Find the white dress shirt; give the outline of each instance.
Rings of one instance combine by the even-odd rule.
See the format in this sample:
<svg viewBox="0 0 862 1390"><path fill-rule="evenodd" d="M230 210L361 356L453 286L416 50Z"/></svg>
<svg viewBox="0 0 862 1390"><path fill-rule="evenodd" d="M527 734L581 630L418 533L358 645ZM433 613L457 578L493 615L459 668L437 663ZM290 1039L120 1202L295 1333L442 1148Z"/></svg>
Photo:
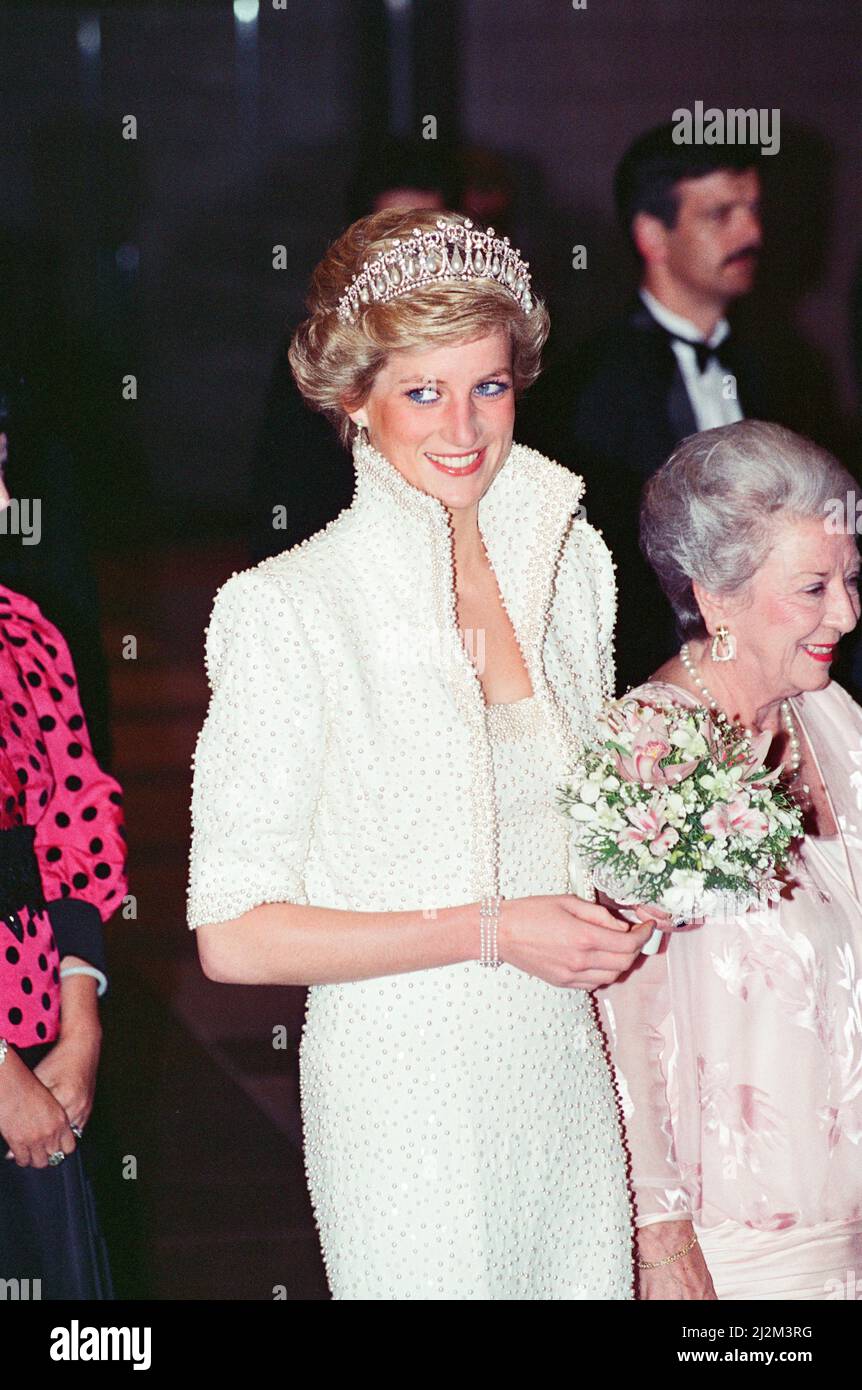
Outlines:
<svg viewBox="0 0 862 1390"><path fill-rule="evenodd" d="M695 351L689 344L674 339L671 344L679 364L698 430L704 430L735 422L744 418L737 396L737 385L731 373L715 357L709 362L704 372L700 372ZM717 348L731 332L726 318L721 318L709 338L705 338L695 324L670 310L645 289L640 289L640 297L657 322L669 332Z"/></svg>

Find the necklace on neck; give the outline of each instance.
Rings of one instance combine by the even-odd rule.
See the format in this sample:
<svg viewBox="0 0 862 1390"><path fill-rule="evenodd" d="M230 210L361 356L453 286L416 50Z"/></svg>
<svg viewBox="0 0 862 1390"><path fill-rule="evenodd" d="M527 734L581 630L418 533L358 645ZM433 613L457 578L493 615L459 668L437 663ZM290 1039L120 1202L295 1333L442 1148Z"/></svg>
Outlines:
<svg viewBox="0 0 862 1390"><path fill-rule="evenodd" d="M790 752L790 764L787 774L788 787L792 785L797 779L801 765L801 745L788 699L781 700L780 708L789 742ZM730 726L730 722L715 698L702 680L691 658L688 643L684 643L680 649L679 656L686 671L701 694L705 696L708 707L714 712L719 723ZM807 784L803 784L801 788L802 793L807 796L810 790ZM745 729L746 737L751 738L753 732L749 729Z"/></svg>

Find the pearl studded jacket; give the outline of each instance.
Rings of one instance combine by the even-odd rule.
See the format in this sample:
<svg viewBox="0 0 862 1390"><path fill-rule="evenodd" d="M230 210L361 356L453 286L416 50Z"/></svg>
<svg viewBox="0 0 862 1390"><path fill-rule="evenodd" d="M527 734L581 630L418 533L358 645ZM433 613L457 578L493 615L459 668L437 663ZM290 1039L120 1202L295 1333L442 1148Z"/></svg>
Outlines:
<svg viewBox="0 0 862 1390"><path fill-rule="evenodd" d="M193 758L192 829L187 919L190 927L233 919L262 902L291 902L368 911L427 910L469 902L499 890L492 758L486 730L484 691L458 628L451 521L444 504L415 487L380 453L363 441L354 447L356 485L353 503L311 539L228 579L215 596L204 649L211 699ZM480 532L535 693L558 731L562 768L593 729L594 715L613 687L613 631L616 597L613 562L601 535L580 514L583 479L531 449L515 444L477 508ZM570 891L584 893L588 877L570 851Z"/></svg>

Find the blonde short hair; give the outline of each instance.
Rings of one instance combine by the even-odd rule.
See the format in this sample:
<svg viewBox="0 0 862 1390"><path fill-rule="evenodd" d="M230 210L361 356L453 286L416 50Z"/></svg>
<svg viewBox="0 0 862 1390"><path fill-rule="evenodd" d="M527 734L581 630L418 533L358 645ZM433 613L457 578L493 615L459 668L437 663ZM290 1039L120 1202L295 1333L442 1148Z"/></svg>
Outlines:
<svg viewBox="0 0 862 1390"><path fill-rule="evenodd" d="M438 217L463 223L467 220L461 213L418 210L385 209L355 221L330 247L314 272L306 303L310 314L294 332L288 354L295 380L307 404L331 420L345 446L350 442L351 422L341 402L346 400L354 410L363 405L390 353L428 350L443 344L473 341L501 329L507 332L512 349L513 384L516 396L533 383L541 371L541 354L549 331L549 317L543 302L533 297L533 311L527 316L507 290L490 279L433 282L387 302L364 305L356 323L341 323L336 312L339 299L364 264L390 248L395 237L406 238L415 229L434 231Z"/></svg>

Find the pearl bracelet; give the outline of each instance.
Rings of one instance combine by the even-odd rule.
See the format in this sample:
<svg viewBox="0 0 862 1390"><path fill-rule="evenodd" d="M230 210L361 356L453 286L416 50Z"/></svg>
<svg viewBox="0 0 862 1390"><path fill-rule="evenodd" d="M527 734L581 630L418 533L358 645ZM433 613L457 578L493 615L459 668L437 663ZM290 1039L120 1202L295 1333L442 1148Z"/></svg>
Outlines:
<svg viewBox="0 0 862 1390"><path fill-rule="evenodd" d="M499 895L483 895L480 905L480 918L481 952L479 964L496 968L503 963L498 954L498 930L500 906L503 897Z"/></svg>
<svg viewBox="0 0 862 1390"><path fill-rule="evenodd" d="M650 1261L644 1262L638 1261L637 1268L645 1270L654 1269L674 1262L689 1252L697 1242L697 1236L695 1233L688 1243L680 1250L674 1254L655 1261Z"/></svg>

